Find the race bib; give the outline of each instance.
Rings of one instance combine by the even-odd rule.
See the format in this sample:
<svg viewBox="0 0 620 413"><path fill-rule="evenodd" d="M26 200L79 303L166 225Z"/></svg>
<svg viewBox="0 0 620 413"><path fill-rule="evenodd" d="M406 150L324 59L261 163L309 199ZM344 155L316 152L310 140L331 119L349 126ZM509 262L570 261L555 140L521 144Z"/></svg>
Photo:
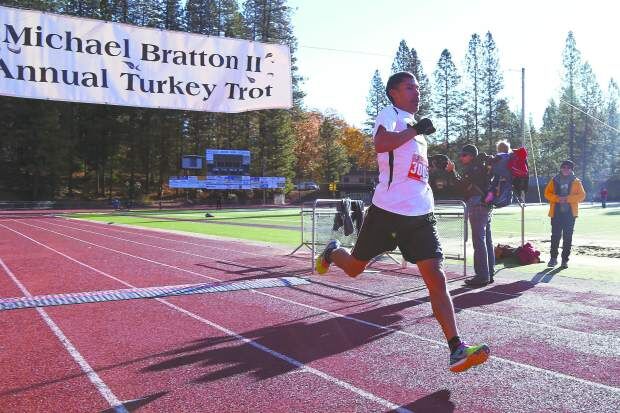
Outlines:
<svg viewBox="0 0 620 413"><path fill-rule="evenodd" d="M426 158L417 154L413 154L412 161L409 170L408 177L412 179L420 181L424 183L428 183L428 162Z"/></svg>

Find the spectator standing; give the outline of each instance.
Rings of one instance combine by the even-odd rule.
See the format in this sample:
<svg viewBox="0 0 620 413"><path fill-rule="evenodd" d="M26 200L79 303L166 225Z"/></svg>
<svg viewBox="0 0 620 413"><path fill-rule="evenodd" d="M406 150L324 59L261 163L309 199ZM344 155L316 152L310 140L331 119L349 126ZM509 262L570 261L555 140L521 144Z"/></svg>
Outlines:
<svg viewBox="0 0 620 413"><path fill-rule="evenodd" d="M578 204L585 199L586 195L585 191L581 182L574 174L574 164L571 160L566 160L561 163L560 169L560 173L550 180L545 190L545 197L550 203L549 215L552 227L550 257L548 264L549 267L555 267L557 263L558 252L560 239L563 239L561 268L567 268L572 245L572 238L574 230L575 221L578 215Z"/></svg>
<svg viewBox="0 0 620 413"><path fill-rule="evenodd" d="M456 174L452 160L448 164L447 170L453 173L461 188L462 194L467 206L472 233L472 241L474 249L474 264L475 276L464 281L469 286L482 286L494 282L494 272L495 258L491 230L492 207L483 200L490 190L490 178L486 164L486 154L481 157L485 159L480 159L476 146L469 144L463 147L460 156L460 160L464 167L462 175Z"/></svg>
<svg viewBox="0 0 620 413"><path fill-rule="evenodd" d="M606 208L606 203L608 195L608 191L606 187L603 187L600 192L600 193L602 208Z"/></svg>

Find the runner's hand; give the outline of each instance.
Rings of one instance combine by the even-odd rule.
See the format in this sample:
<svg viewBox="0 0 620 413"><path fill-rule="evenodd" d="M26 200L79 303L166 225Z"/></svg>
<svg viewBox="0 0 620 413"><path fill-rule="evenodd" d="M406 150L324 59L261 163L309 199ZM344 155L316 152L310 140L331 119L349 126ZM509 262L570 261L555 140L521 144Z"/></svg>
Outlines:
<svg viewBox="0 0 620 413"><path fill-rule="evenodd" d="M433 125L431 120L427 118L423 118L417 123L412 127L419 133L417 134L429 135L435 132L436 130Z"/></svg>

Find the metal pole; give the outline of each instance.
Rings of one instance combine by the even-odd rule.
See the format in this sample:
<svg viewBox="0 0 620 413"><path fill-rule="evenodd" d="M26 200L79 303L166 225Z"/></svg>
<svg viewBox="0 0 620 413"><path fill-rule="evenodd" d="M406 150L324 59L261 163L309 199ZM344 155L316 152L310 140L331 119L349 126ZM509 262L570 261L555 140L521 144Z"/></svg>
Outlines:
<svg viewBox="0 0 620 413"><path fill-rule="evenodd" d="M521 204L520 202L521 210L521 246L523 246L525 244L524 239L525 227L525 223L524 218L525 218L524 214L525 210L525 204L523 201Z"/></svg>
<svg viewBox="0 0 620 413"><path fill-rule="evenodd" d="M467 275L467 253L468 231L468 209L467 204L463 202L462 204L463 208L464 224L463 222L464 228L464 232L463 253L463 276L466 277Z"/></svg>
<svg viewBox="0 0 620 413"><path fill-rule="evenodd" d="M316 243L316 213L317 201L315 201L313 205L312 216L312 244L311 253L312 251L311 258L311 271L313 275L315 271L315 265Z"/></svg>
<svg viewBox="0 0 620 413"><path fill-rule="evenodd" d="M525 68L522 68L521 71L522 77L521 75L522 91L522 109L521 118L522 138L522 146L525 147L526 140L525 129Z"/></svg>

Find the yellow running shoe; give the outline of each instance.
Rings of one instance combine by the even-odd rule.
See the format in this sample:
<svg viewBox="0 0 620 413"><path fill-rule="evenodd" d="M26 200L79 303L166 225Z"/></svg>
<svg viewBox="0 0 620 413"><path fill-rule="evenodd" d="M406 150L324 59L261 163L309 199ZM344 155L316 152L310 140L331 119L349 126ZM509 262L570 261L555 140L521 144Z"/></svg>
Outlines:
<svg viewBox="0 0 620 413"><path fill-rule="evenodd" d="M330 255L333 250L340 248L341 244L338 240L332 240L327 243L325 248L321 254L316 258L315 265L316 270L318 274L323 275L327 272L331 263Z"/></svg>

